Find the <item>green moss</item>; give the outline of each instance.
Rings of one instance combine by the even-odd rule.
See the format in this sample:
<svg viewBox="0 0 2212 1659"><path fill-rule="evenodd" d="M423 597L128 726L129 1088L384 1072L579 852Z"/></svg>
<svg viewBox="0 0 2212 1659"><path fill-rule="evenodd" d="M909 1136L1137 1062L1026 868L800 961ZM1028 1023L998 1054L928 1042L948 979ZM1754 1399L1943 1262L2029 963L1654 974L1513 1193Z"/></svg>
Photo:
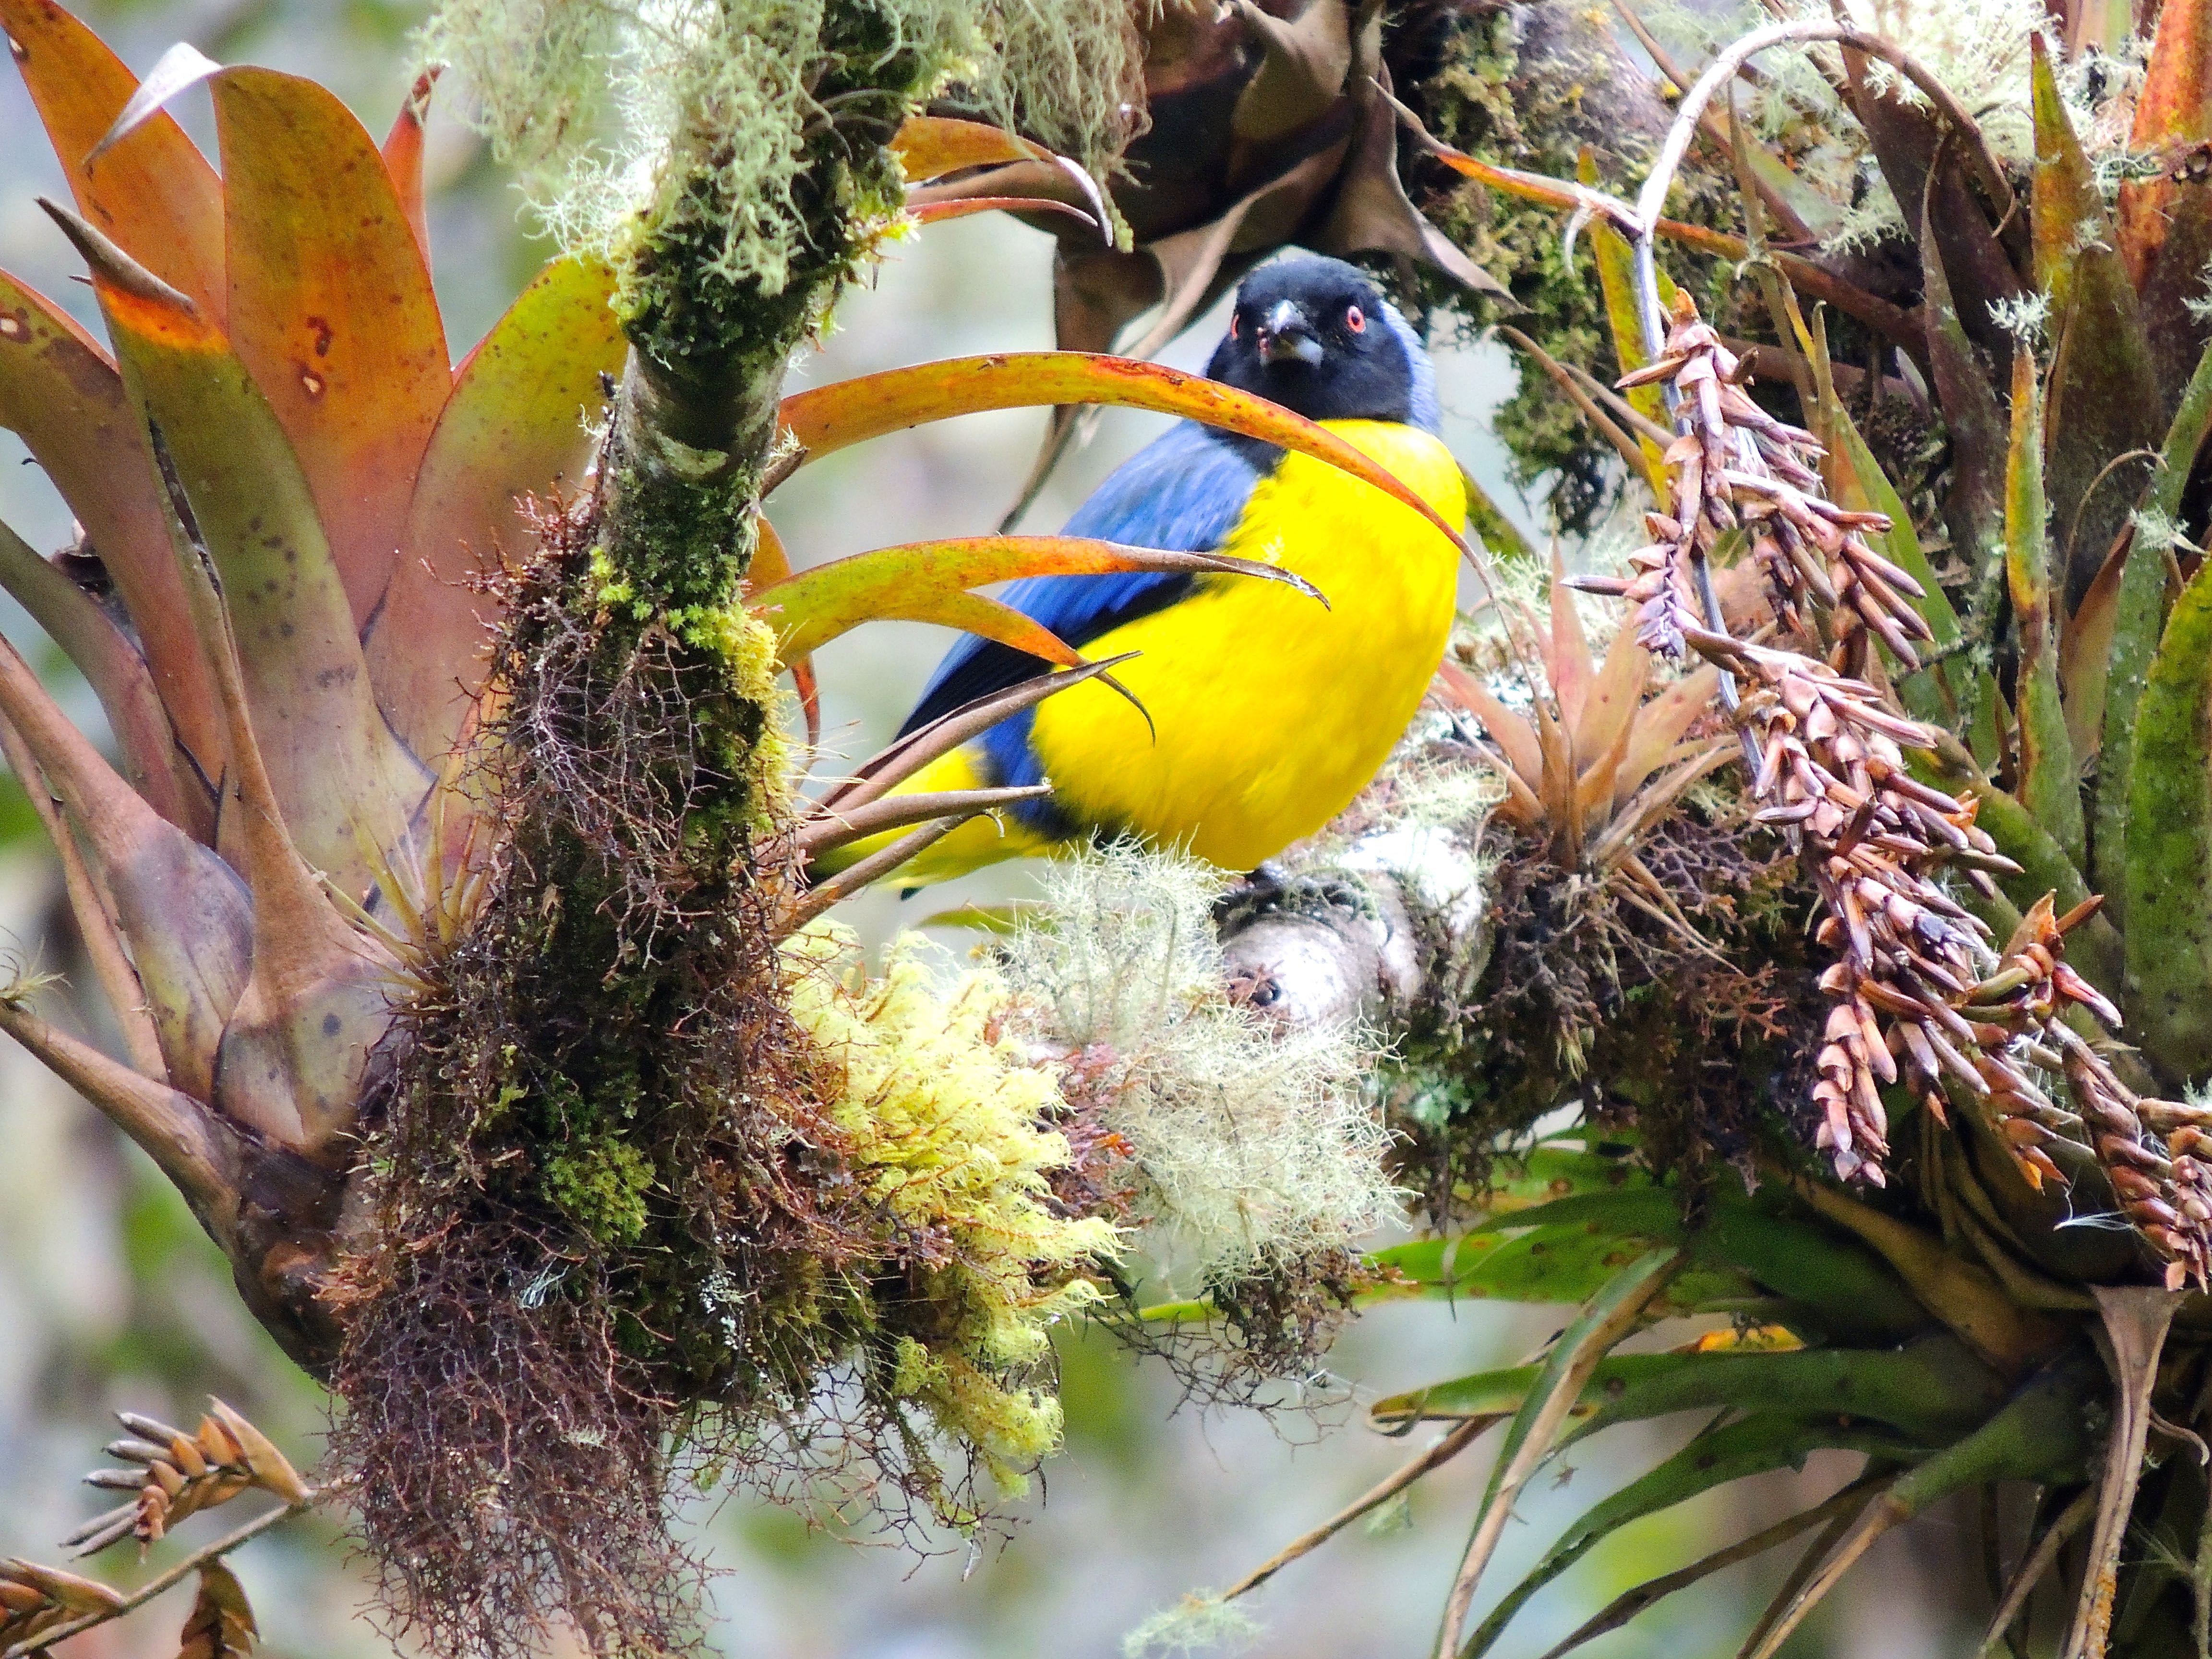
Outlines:
<svg viewBox="0 0 2212 1659"><path fill-rule="evenodd" d="M639 1150L610 1134L548 1159L544 1179L549 1197L569 1218L604 1245L619 1246L635 1243L645 1235L648 1218L645 1197L654 1183L653 1164Z"/></svg>
<svg viewBox="0 0 2212 1659"><path fill-rule="evenodd" d="M1639 132L1609 128L1601 114L1585 107L1598 81L1618 71L1569 50L1556 57L1523 62L1517 11L1461 16L1443 38L1437 67L1419 84L1423 115L1436 136L1482 160L1569 180L1577 176L1579 145L1591 146L1602 186L1620 191L1640 179L1651 145ZM1565 258L1565 216L1556 210L1454 178L1421 202L1422 209L1447 236L1504 284L1526 311L1510 319L1561 362L1579 364L1607 381L1620 373L1587 240L1579 241L1574 266ZM1525 489L1556 476L1551 506L1563 530L1583 532L1607 501L1620 472L1613 454L1537 365L1523 359L1516 392L1492 416L1492 428L1513 457L1515 482ZM1698 297L1706 316L1736 319L1724 271L1662 242L1662 266ZM1668 205L1680 216L1736 229L1730 192L1687 173ZM1471 303L1460 291L1437 282L1422 296L1431 308L1460 313Z"/></svg>

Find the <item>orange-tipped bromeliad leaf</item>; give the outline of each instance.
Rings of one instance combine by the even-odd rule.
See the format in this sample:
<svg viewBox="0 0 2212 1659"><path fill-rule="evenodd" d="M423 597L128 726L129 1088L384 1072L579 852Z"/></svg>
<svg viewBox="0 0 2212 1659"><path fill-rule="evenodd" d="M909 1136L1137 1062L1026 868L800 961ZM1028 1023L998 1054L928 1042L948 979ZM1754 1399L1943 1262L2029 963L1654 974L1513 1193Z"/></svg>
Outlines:
<svg viewBox="0 0 2212 1659"><path fill-rule="evenodd" d="M130 154L104 154L88 165L88 160L138 88L138 82L97 36L52 0L0 0L0 28L8 37L16 66L41 116L81 213L133 258L193 300L219 325L226 307L225 240L221 185L211 166L173 120L157 111Z"/></svg>
<svg viewBox="0 0 2212 1659"><path fill-rule="evenodd" d="M2191 149L2212 139L2212 0L2165 0L2136 103L2129 147L2136 154L2157 156L2166 167L2158 176L2124 181L2118 195L2118 250L2137 288L2142 289L2169 234L2169 222L2179 198L2203 191L2178 176L2189 161Z"/></svg>
<svg viewBox="0 0 2212 1659"><path fill-rule="evenodd" d="M1155 570L1253 576L1285 582L1320 600L1322 596L1301 578L1272 565L1221 555L1164 551L1081 538L988 536L902 544L830 562L756 592L750 603L779 635L779 662L803 656L865 622L890 619L936 623L981 635L1062 666L1079 666L1085 659L1050 632L1010 606L967 592L973 587L1024 577Z"/></svg>
<svg viewBox="0 0 2212 1659"><path fill-rule="evenodd" d="M423 453L453 385L444 331L423 254L383 158L368 131L332 94L307 80L262 69L232 68L210 76L223 164L228 253L228 339L279 420L305 474L358 628L387 587ZM127 152L136 134L109 154Z"/></svg>
<svg viewBox="0 0 2212 1659"><path fill-rule="evenodd" d="M236 636L255 735L284 817L301 856L351 894L365 893L370 883L356 835L364 830L379 848L394 846L428 781L377 711L346 595L301 470L267 401L224 336L186 298L145 273L81 218L46 204L91 266L131 400L169 459L203 542L214 559L230 625Z"/></svg>
<svg viewBox="0 0 2212 1659"><path fill-rule="evenodd" d="M400 206L414 234L427 269L430 255L422 169L425 124L438 70L434 66L419 74L384 141L380 153Z"/></svg>
<svg viewBox="0 0 2212 1659"><path fill-rule="evenodd" d="M395 727L417 756L431 761L448 751L460 733L483 676L492 602L466 585L503 548L518 553L534 539L517 506L522 496L580 482L589 448L587 419L604 404L603 378L620 372L626 344L611 308L613 273L599 262L564 258L544 268L462 363L421 462L392 580L372 615L364 643L379 697Z"/></svg>
<svg viewBox="0 0 2212 1659"><path fill-rule="evenodd" d="M774 526L763 515L757 518L757 543L743 587L749 601L758 591L788 580L793 573L787 553ZM809 747L819 747L821 734L819 684L811 655L803 653L786 659L782 665L790 672L802 706Z"/></svg>
<svg viewBox="0 0 2212 1659"><path fill-rule="evenodd" d="M1263 398L1199 376L1148 362L1102 354L1036 350L948 359L859 377L787 397L779 411L780 427L804 448L808 460L893 431L960 415L1017 407L1103 404L1139 408L1198 421L1319 459L1385 492L1434 523L1472 563L1480 562L1462 533L1407 485L1344 439Z"/></svg>
<svg viewBox="0 0 2212 1659"><path fill-rule="evenodd" d="M890 147L899 157L908 180L918 185L968 168L1028 161L1054 161L1051 150L989 124L949 118L917 116L906 119L891 140Z"/></svg>
<svg viewBox="0 0 2212 1659"><path fill-rule="evenodd" d="M2212 256L2212 189L2204 174L2212 160L2212 0L2167 0L2159 12L2157 34L2147 62L2129 149L2160 161L2159 177L2126 181L2120 187L2118 211L2119 252L2140 293L2141 307L2160 383L2169 398L2177 393L2206 344L2207 328L2192 309L2203 298L2202 276Z"/></svg>

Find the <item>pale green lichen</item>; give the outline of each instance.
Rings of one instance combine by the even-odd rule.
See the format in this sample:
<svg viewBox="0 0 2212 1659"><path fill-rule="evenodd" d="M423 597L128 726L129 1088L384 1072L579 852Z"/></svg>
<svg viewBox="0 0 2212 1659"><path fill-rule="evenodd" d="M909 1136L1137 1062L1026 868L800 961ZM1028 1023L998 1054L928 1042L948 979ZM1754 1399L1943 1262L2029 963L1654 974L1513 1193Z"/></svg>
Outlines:
<svg viewBox="0 0 2212 1659"><path fill-rule="evenodd" d="M2049 294L2031 290L2013 298L2002 298L1988 302L1988 313L1996 325L2031 350L2042 343L2046 333L2052 304Z"/></svg>
<svg viewBox="0 0 2212 1659"><path fill-rule="evenodd" d="M1845 0L1843 10L1859 27L1893 41L1928 70L1972 113L1992 153L2003 163L2019 168L2033 161L2034 148L2030 88L2031 38L2051 28L2042 0ZM1784 151L1796 176L1826 195L1842 211L1838 227L1826 240L1837 248L1861 246L1904 233L1905 221L1863 131L1843 104L1841 61L1834 46L1771 48L1756 61L1757 82L1737 88L1736 104L1764 137ZM1681 60L1694 64L1768 22L1832 18L1830 0L1744 0L1714 7L1689 0L1658 0L1641 9L1646 21ZM2117 154L2125 135L2107 118L2127 102L2140 65L2092 52L2063 62L2060 87L2073 124L2098 160ZM1914 106L1927 105L1926 94L1892 66L1876 59L1866 67L1870 90Z"/></svg>
<svg viewBox="0 0 2212 1659"><path fill-rule="evenodd" d="M1045 1126L1061 1106L1057 1085L1004 1028L1015 993L997 972L978 969L945 986L922 942L910 935L894 944L881 976L869 976L849 930L819 921L785 942L790 1010L837 1081L831 1116L849 1139L852 1172L902 1239L929 1242L921 1256L930 1264L912 1276L884 1317L894 1327L887 1369L890 1394L975 1451L1000 1487L1019 1491L1024 1471L1058 1444L1061 1415L1054 1395L1026 1380L1046 1355L1050 1326L1097 1301L1100 1292L1084 1270L1118 1249L1118 1233L1105 1219L1063 1218L1047 1206L1048 1176L1071 1158L1066 1139Z"/></svg>
<svg viewBox="0 0 2212 1659"><path fill-rule="evenodd" d="M1400 1214L1399 1197L1383 1166L1389 1136L1364 1087L1377 1053L1369 1036L1355 1030L1284 1030L1229 997L1210 916L1224 880L1212 866L1173 853L1118 847L1055 862L1048 876L1041 920L1018 927L998 945L1009 981L1037 1012L1045 1038L1074 1050L1109 1050L1117 1066L1115 1099L1101 1122L1127 1145L1141 1183L1132 1214L1148 1227L1148 1247L1165 1267L1207 1290L1233 1285L1326 1252L1343 1250Z"/></svg>
<svg viewBox="0 0 2212 1659"><path fill-rule="evenodd" d="M477 121L501 160L521 173L531 204L563 245L621 259L640 234L662 237L704 201L723 212L717 275L780 293L805 237L805 216L793 192L807 169L811 131L839 113L817 99L817 88L840 64L823 40L830 0L447 0L422 33L424 58L453 66L476 94ZM1129 135L1139 48L1131 11L1109 0L874 0L895 49L918 58L923 90L949 89L985 118L1014 125L1103 168Z"/></svg>
<svg viewBox="0 0 2212 1659"><path fill-rule="evenodd" d="M1180 1603L1155 1613L1127 1633L1121 1646L1124 1659L1193 1659L1199 1655L1232 1655L1247 1651L1261 1636L1261 1626L1239 1607L1202 1591L1186 1596Z"/></svg>

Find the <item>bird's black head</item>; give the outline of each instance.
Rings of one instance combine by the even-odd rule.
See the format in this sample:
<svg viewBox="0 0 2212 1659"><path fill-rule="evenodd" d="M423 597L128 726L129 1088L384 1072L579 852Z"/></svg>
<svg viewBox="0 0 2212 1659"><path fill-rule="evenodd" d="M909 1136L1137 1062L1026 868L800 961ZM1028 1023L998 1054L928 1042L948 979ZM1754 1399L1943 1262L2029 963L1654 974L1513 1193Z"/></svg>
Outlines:
<svg viewBox="0 0 2212 1659"><path fill-rule="evenodd" d="M1249 276L1238 293L1230 329L1208 364L1208 376L1279 403L1310 419L1372 419L1433 427L1437 420L1432 374L1425 351L1408 325L1363 272L1343 261L1307 255L1273 262Z"/></svg>

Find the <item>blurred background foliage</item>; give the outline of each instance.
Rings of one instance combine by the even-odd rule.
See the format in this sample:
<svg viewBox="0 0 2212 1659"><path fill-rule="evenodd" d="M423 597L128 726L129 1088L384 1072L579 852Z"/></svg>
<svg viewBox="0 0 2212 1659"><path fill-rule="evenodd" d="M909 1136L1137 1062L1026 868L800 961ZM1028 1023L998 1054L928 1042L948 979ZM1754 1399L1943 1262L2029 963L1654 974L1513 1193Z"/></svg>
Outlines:
<svg viewBox="0 0 2212 1659"><path fill-rule="evenodd" d="M977 1659L1047 1653L1077 1659L1121 1653L1124 1633L1192 1586L1228 1583L1402 1462L1411 1449L1364 1426L1364 1403L1429 1377L1512 1363L1565 1321L1563 1310L1403 1304L1370 1311L1329 1355L1330 1373L1272 1417L1180 1410L1176 1381L1097 1332L1069 1331L1060 1346L1069 1437L1004 1544L939 1538L930 1558L842 1540L787 1512L706 1492L690 1518L716 1567L714 1649L736 1659ZM98 1501L76 1484L124 1407L186 1419L217 1393L267 1428L303 1468L315 1461L325 1401L239 1304L222 1258L144 1158L25 1054L0 1052L0 1553L43 1557ZM944 224L897 248L794 386L944 355L1050 345L1050 241L1003 218ZM1255 1599L1263 1654L1346 1659L1426 1652L1484 1470L1474 1459L1431 1477L1405 1507L1289 1570ZM1035 451L1037 413L978 416L847 452L805 472L779 496L778 525L801 566L890 542L988 529L1014 496ZM142 74L170 42L317 77L382 132L412 74L409 37L424 8L377 0L78 0L75 8ZM435 283L458 349L477 337L549 252L524 234L514 194L477 141L434 109L427 162ZM1622 1589L1800 1507L1838 1477L1819 1466L1727 1490L1624 1530L1547 1595L1499 1652L1536 1655ZM1790 1645L1791 1655L1954 1652L1969 1633L1923 1626L1967 1563L1940 1525L1892 1539ZM363 1591L337 1530L318 1521L285 1528L235 1559L274 1656L376 1655L388 1647L357 1615ZM938 629L882 623L821 653L828 770L890 732L947 641ZM71 253L33 200L60 187L25 94L10 75L0 93L0 264L99 326ZM0 948L63 974L76 965L58 882L20 787L0 778ZM1524 531L1547 526L1544 502L1517 492L1489 420L1513 384L1501 347L1465 338L1437 343L1448 441ZM1525 1499L1494 1582L1510 1583L1560 1523L1686 1434L1633 1425L1613 1432L1652 1443L1565 1474ZM1610 1657L1714 1651L1744 1620L1727 1596L1665 1609L1590 1649ZM1032 527L1051 528L1161 421L1114 410L1030 512ZM1033 874L1006 866L902 905L893 890L869 893L848 918L874 943L945 907L1024 895ZM0 516L42 550L68 539L68 516L12 434L0 434ZM171 1612L102 1627L70 1646L83 1659L172 1652L187 1591ZM25 617L6 601L0 623L50 675L73 718L96 731L98 708ZM1198 368L1224 323L1222 307L1164 355ZM1753 1607L1774 1589L1764 1564L1724 1578ZM177 112L210 149L204 101ZM120 1552L98 1570L131 1574Z"/></svg>

